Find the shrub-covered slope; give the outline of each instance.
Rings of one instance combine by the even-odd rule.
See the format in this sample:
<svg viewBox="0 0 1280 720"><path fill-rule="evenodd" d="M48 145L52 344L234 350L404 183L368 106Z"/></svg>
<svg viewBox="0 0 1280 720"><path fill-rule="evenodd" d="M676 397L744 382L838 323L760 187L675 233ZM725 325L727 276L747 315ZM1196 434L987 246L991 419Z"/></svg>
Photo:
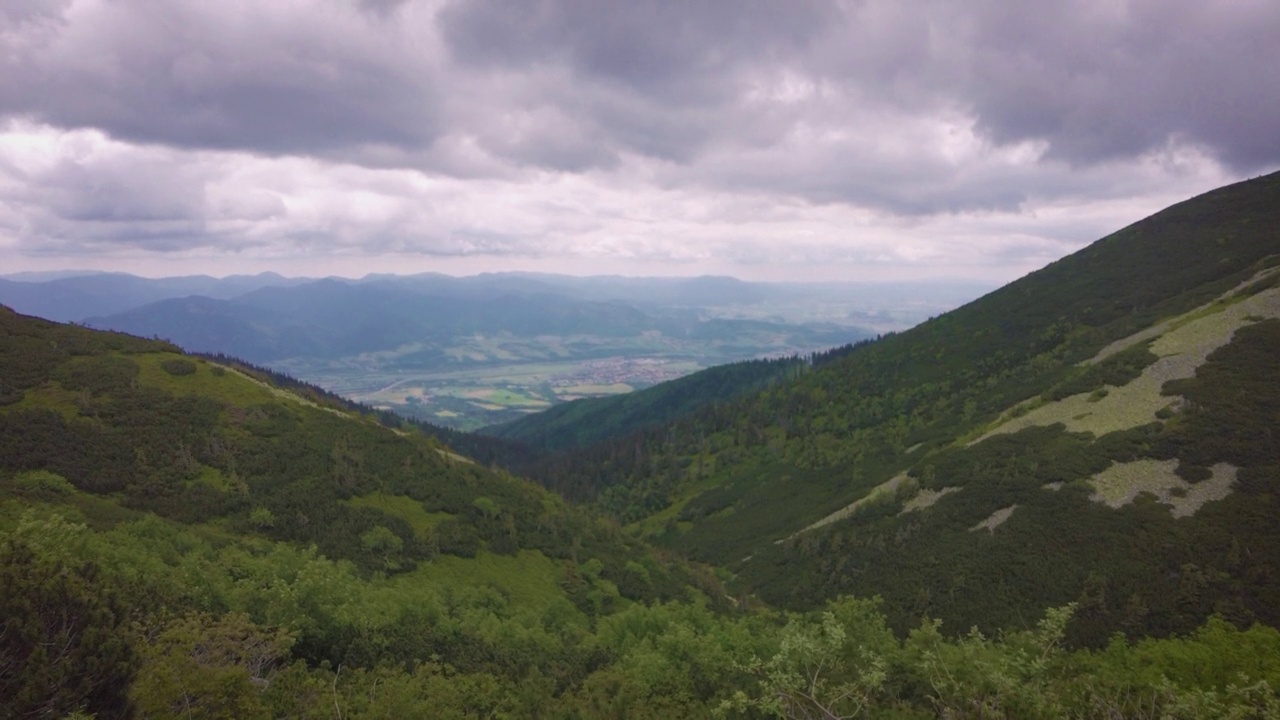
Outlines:
<svg viewBox="0 0 1280 720"><path fill-rule="evenodd" d="M442 556L469 558L482 551L509 555L528 550L562 560L580 556L601 559L601 573L636 598L680 595L684 587L644 551L589 514L573 508L537 486L472 462L412 426L388 427L321 394L297 395L229 364L183 355L166 343L51 323L0 309L0 472L16 478L54 476L68 483L88 523L107 528L120 519L148 512L188 525L215 526L226 532L311 545L329 559L350 561L361 572L404 573ZM649 563L650 585L632 588L621 575L628 562Z"/></svg>
<svg viewBox="0 0 1280 720"><path fill-rule="evenodd" d="M1280 250L1280 174L1219 189L1169 208L955 311L900 334L858 347L825 367L736 402L708 408L694 417L559 458L553 481L593 492L599 504L675 549L734 569L744 587L771 601L807 607L840 593L881 594L897 624L926 613L965 625L1006 627L1040 607L1072 600L1088 601L1076 631L1097 641L1116 629L1161 633L1188 629L1212 611L1280 622L1280 543L1272 531L1278 460L1270 439L1276 428L1274 388L1280 387L1280 343L1276 331L1276 257ZM1100 486L1137 471L1151 491L1116 507L1091 499ZM1208 498L1194 515L1179 509L1182 498Z"/></svg>

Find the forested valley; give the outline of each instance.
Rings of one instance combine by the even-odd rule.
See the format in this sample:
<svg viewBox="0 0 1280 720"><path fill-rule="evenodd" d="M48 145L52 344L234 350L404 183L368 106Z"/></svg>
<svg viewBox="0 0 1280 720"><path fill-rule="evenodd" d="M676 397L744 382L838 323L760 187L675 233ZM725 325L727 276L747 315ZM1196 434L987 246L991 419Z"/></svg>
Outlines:
<svg viewBox="0 0 1280 720"><path fill-rule="evenodd" d="M567 405L533 443L446 432L375 411L230 357L185 355L168 343L0 312L0 718L28 718L498 718L850 717L889 718L1280 718L1280 538L1274 533L1280 465L1280 175L1270 175L1186 201L958 310L910 330L808 358L745 365L700 377L602 411Z"/></svg>

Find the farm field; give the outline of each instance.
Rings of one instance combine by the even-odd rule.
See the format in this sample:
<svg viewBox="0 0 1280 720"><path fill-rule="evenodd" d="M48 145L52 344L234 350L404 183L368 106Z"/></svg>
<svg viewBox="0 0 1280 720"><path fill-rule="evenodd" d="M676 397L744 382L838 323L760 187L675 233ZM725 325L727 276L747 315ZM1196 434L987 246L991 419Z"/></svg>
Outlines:
<svg viewBox="0 0 1280 720"><path fill-rule="evenodd" d="M721 362L728 362L753 356L742 352L693 358L686 356L664 356L650 348L651 356L635 357L624 355L549 360L538 357L498 358L486 353L483 359L457 356L445 362L418 365L402 362L382 362L372 359L321 362L300 360L280 364L285 371L357 401L444 426L468 430L508 420L575 399L622 394L680 377ZM616 352L636 352L635 348L621 347Z"/></svg>

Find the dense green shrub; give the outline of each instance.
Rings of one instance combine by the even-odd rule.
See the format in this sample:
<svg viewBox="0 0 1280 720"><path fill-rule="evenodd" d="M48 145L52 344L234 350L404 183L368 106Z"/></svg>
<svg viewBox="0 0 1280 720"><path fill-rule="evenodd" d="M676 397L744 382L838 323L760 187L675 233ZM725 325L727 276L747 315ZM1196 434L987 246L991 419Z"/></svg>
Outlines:
<svg viewBox="0 0 1280 720"><path fill-rule="evenodd" d="M171 359L167 359L161 362L162 369L167 373L174 376L179 376L190 375L196 373L197 367L196 363L184 358L175 358Z"/></svg>

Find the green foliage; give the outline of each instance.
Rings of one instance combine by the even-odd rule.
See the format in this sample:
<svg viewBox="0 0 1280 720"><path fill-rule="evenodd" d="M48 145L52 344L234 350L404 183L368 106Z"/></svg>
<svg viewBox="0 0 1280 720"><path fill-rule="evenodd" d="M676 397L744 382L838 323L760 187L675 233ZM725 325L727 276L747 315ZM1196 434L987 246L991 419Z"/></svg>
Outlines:
<svg viewBox="0 0 1280 720"><path fill-rule="evenodd" d="M933 620L920 623L904 641L891 631L878 601L841 598L812 613L780 615L769 611L725 613L700 602L631 603L589 622L550 587L522 588L521 583L540 584L557 565L546 557L485 555L491 567L456 558L440 559L454 567L432 578L422 570L389 578L362 578L348 565L282 544L236 541L152 517L99 534L51 516L43 519L29 512L14 524L4 525L4 582L30 592L2 595L8 628L26 626L20 606L32 597L69 597L32 588L75 588L70 597L113 614L73 612L58 618L97 617L104 622L79 626L93 648L51 666L33 683L54 713L97 712L97 717L199 717L391 718L426 717L666 718L707 716L1092 718L1123 717L1268 717L1280 700L1272 689L1280 675L1280 633L1262 626L1243 630L1216 619L1186 637L1130 643L1118 638L1099 651L1068 651L1061 641L1072 608L1053 610L1031 631L949 638ZM128 653L112 684L114 707L79 689L94 677L94 668L111 668L112 647ZM605 563L588 560L572 567L584 582L604 582ZM12 673L0 672L6 710L13 708ZM24 679L40 665L29 661L0 667L21 668Z"/></svg>
<svg viewBox="0 0 1280 720"><path fill-rule="evenodd" d="M267 718L271 715L262 701L258 688L276 664L286 657L293 640L286 632L262 630L242 614L225 615L191 614L173 621L158 630L141 651L142 665L131 693L141 714L150 718Z"/></svg>
<svg viewBox="0 0 1280 720"><path fill-rule="evenodd" d="M1171 430L1170 443L1177 455L1190 465L1205 467L1222 460L1246 467L1280 465L1280 439L1277 435L1276 418L1280 416L1280 364L1275 361L1280 355L1280 319L1271 319L1239 329L1231 342L1210 355L1206 364L1199 368L1194 378L1166 383L1164 393L1184 396L1188 402L1184 420Z"/></svg>
<svg viewBox="0 0 1280 720"><path fill-rule="evenodd" d="M0 541L0 666L0 704L6 717L60 717L80 710L104 719L130 717L132 712L125 693L135 671L134 647L126 630L126 617L119 596L96 564L43 556L36 548L16 537Z"/></svg>
<svg viewBox="0 0 1280 720"><path fill-rule="evenodd" d="M184 358L175 358L162 361L160 364L162 369L167 373L174 376L181 376L192 375L196 373L197 369L196 363Z"/></svg>
<svg viewBox="0 0 1280 720"><path fill-rule="evenodd" d="M1140 343L1112 355L1097 363L1088 365L1052 388L1044 394L1046 400L1055 401L1080 393L1104 391L1106 384L1115 387L1123 386L1140 375L1144 369L1156 361L1158 357L1150 351L1150 343Z"/></svg>
<svg viewBox="0 0 1280 720"><path fill-rule="evenodd" d="M18 495L35 500L52 501L69 498L75 493L75 487L64 478L48 471L38 470L17 474L10 482L12 492Z"/></svg>
<svg viewBox="0 0 1280 720"><path fill-rule="evenodd" d="M754 698L741 691L719 708L720 712L753 708L787 718L859 717L876 701L883 699L888 673L889 652L896 650L896 642L872 603L844 600L818 617L795 617L781 630L777 653L765 661L755 657L743 667L747 672L760 678L760 695Z"/></svg>

